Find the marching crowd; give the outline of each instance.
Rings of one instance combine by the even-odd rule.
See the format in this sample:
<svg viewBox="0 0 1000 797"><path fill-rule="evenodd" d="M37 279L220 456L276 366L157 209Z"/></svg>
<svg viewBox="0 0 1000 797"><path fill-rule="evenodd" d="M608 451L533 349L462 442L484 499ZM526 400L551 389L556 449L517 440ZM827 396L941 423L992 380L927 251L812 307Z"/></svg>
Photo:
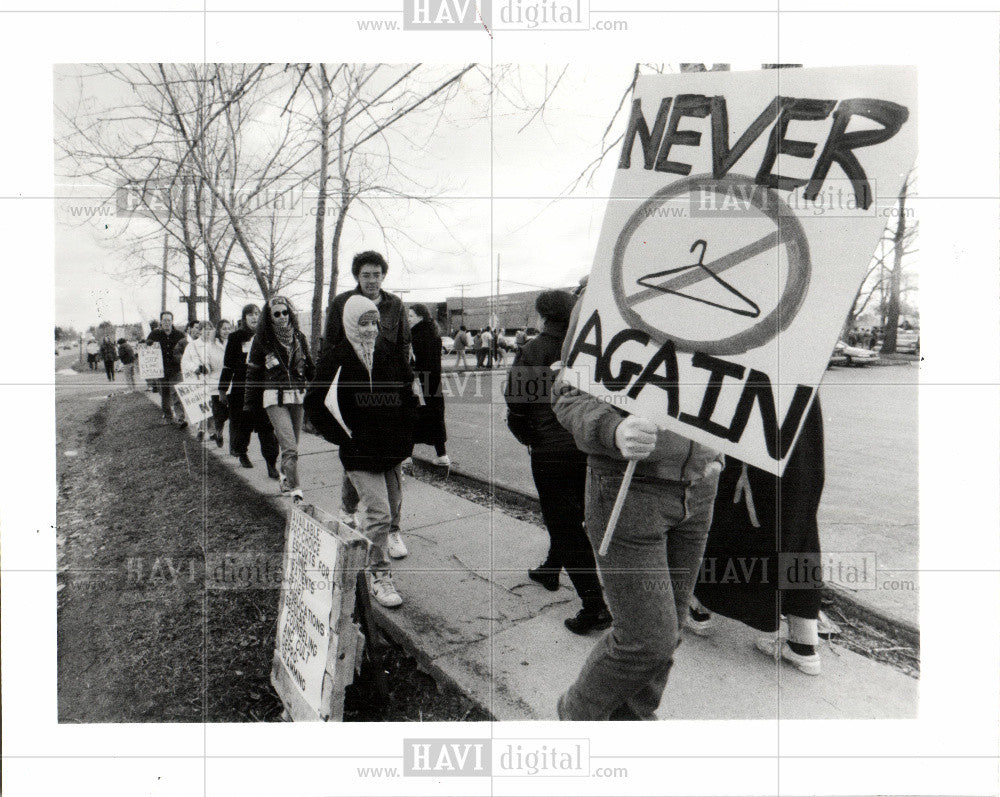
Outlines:
<svg viewBox="0 0 1000 797"><path fill-rule="evenodd" d="M812 675L819 674L820 582L805 589L781 589L777 563L782 553L818 560L820 548L816 515L823 486L823 430L818 398L813 404L782 479L602 402L558 378L577 324L577 296L552 289L537 296L541 334L520 343L504 388L510 432L526 447L549 541L548 555L528 576L544 588L555 591L564 570L583 605L565 624L574 634L606 629L557 707L561 719L654 719L684 627L700 635L712 634L715 612L742 621L761 632L754 643L760 651ZM399 297L381 289L389 266L378 252L356 254L351 267L357 286L337 296L328 309L321 352L315 362L290 300L273 295L262 307L246 304L236 329L191 322L182 333L166 311L145 343L160 347L165 375L158 383L164 420L186 427L175 386L182 381L213 380L212 423L203 422L197 434L223 446L225 422L230 422L229 449L245 468L254 467L246 452L255 433L269 474L294 501L302 500L298 469L298 443L305 418L319 435L337 446L345 474L340 489L340 520L358 529L370 542L368 570L373 598L387 608L404 602L392 578L390 561L408 555L400 526L403 497L402 468L417 441L435 446L435 464L449 466L441 378L441 339L434 320L424 305L405 307ZM595 556L630 460L638 462L607 556ZM733 565L751 560L764 563L754 574Z"/></svg>

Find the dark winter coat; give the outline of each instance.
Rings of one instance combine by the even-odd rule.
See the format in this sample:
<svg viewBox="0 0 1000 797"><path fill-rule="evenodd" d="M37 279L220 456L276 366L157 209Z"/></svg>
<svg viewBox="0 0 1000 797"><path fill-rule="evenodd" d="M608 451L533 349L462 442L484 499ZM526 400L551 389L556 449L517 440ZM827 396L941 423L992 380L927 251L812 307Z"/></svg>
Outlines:
<svg viewBox="0 0 1000 797"><path fill-rule="evenodd" d="M421 386L425 404L418 411L418 418L414 441L431 445L443 445L447 439L444 414L444 397L441 389L442 371L441 360L442 354L441 339L431 322L422 320L411 329L412 336L411 345L413 353L413 371Z"/></svg>
<svg viewBox="0 0 1000 797"><path fill-rule="evenodd" d="M179 342L186 339L185 334L175 327L168 334L161 328L152 331L146 340L147 344L156 343L160 344L164 373L166 378L180 374L180 359L174 360L174 350Z"/></svg>
<svg viewBox="0 0 1000 797"><path fill-rule="evenodd" d="M126 342L118 345L118 359L125 365L129 365L135 363L136 359L135 353L131 346Z"/></svg>
<svg viewBox="0 0 1000 797"><path fill-rule="evenodd" d="M117 352L115 344L108 340L102 342L100 349L101 357L106 363L114 362L117 358Z"/></svg>
<svg viewBox="0 0 1000 797"><path fill-rule="evenodd" d="M278 390L277 405L284 405L286 393L305 390L315 374L315 367L309 352L307 340L301 331L295 331L291 354L281 344L268 345L261 334L255 334L252 340L247 365L244 411L250 413L260 410L263 406L264 391L269 390ZM277 362L269 367L267 362L269 355L274 355Z"/></svg>
<svg viewBox="0 0 1000 797"><path fill-rule="evenodd" d="M238 393L242 396L245 386L250 348L250 344L254 336L254 331L242 326L232 332L227 340L218 389L219 394L227 394L231 387L234 394Z"/></svg>
<svg viewBox="0 0 1000 797"><path fill-rule="evenodd" d="M567 324L547 321L541 333L523 346L516 356L510 370L504 394L508 406L507 423L510 430L519 442L537 452L576 452L577 448L572 434L559 423L552 408L551 397L555 374L550 366L561 358L560 352L567 328Z"/></svg>
<svg viewBox="0 0 1000 797"><path fill-rule="evenodd" d="M821 554L817 515L824 484L824 444L821 406L817 396L806 416L800 434L781 478L728 456L720 479L701 577L694 594L710 610L738 620L761 631L777 631L780 613L811 619L818 617L822 580L807 586L801 580L778 592L789 576L788 565L793 564L792 581L798 569L790 559L781 560L780 554L805 554L816 564Z"/></svg>
<svg viewBox="0 0 1000 797"><path fill-rule="evenodd" d="M403 354L389 347L381 338L376 341L371 375L367 370L349 342L345 339L325 351L317 370L317 376L306 395L305 404L306 413L313 426L326 440L339 446L339 456L346 471L384 472L397 466L412 454L412 433L417 400L412 388L413 374ZM329 392L335 389L340 418L335 417L326 405Z"/></svg>

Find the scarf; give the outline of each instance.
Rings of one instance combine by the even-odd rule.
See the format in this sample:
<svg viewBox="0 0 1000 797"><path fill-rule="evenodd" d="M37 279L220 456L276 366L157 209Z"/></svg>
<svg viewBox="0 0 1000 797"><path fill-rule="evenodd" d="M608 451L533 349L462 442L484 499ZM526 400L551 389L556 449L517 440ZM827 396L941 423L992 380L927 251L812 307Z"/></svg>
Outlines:
<svg viewBox="0 0 1000 797"><path fill-rule="evenodd" d="M287 322L284 326L280 326L271 319L273 329L276 340L291 354L292 348L294 341L294 328L291 319L291 306L283 300L277 302L277 306L282 306L289 311ZM273 311L276 305L272 302L268 312Z"/></svg>
<svg viewBox="0 0 1000 797"><path fill-rule="evenodd" d="M373 365L373 359L375 340L369 341L363 340L360 334L359 323L363 316L373 313L378 317L378 308L371 300L358 293L350 297L345 304L343 314L343 325L346 338L371 376Z"/></svg>

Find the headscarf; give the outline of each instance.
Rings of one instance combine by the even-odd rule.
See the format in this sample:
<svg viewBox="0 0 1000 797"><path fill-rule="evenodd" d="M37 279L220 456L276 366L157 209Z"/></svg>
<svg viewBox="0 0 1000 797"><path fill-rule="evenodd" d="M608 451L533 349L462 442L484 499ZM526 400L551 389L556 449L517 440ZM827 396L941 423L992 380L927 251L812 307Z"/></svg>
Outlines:
<svg viewBox="0 0 1000 797"><path fill-rule="evenodd" d="M371 375L375 340L370 342L363 340L360 334L359 324L362 317L374 312L376 318L380 318L378 309L374 302L361 294L352 294L345 304L343 314L343 326L346 338Z"/></svg>

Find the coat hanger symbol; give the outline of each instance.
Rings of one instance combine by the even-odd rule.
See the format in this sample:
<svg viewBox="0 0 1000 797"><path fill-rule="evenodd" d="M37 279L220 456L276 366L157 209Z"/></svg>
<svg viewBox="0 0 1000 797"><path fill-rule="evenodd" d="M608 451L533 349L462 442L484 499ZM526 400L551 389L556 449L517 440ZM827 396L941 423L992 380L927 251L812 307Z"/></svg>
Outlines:
<svg viewBox="0 0 1000 797"><path fill-rule="evenodd" d="M670 294L725 310L741 316L755 318L759 316L761 311L758 305L730 284L717 275L703 262L707 249L707 241L700 239L694 242L689 251L693 252L700 247L700 254L696 263L648 274L636 280L638 285L666 294ZM697 281L710 278L730 294L743 302L745 306L729 306L687 294L670 287L680 280L667 280L656 284L652 281L693 271L698 270L705 273ZM683 279L683 285L692 284L690 279Z"/></svg>

